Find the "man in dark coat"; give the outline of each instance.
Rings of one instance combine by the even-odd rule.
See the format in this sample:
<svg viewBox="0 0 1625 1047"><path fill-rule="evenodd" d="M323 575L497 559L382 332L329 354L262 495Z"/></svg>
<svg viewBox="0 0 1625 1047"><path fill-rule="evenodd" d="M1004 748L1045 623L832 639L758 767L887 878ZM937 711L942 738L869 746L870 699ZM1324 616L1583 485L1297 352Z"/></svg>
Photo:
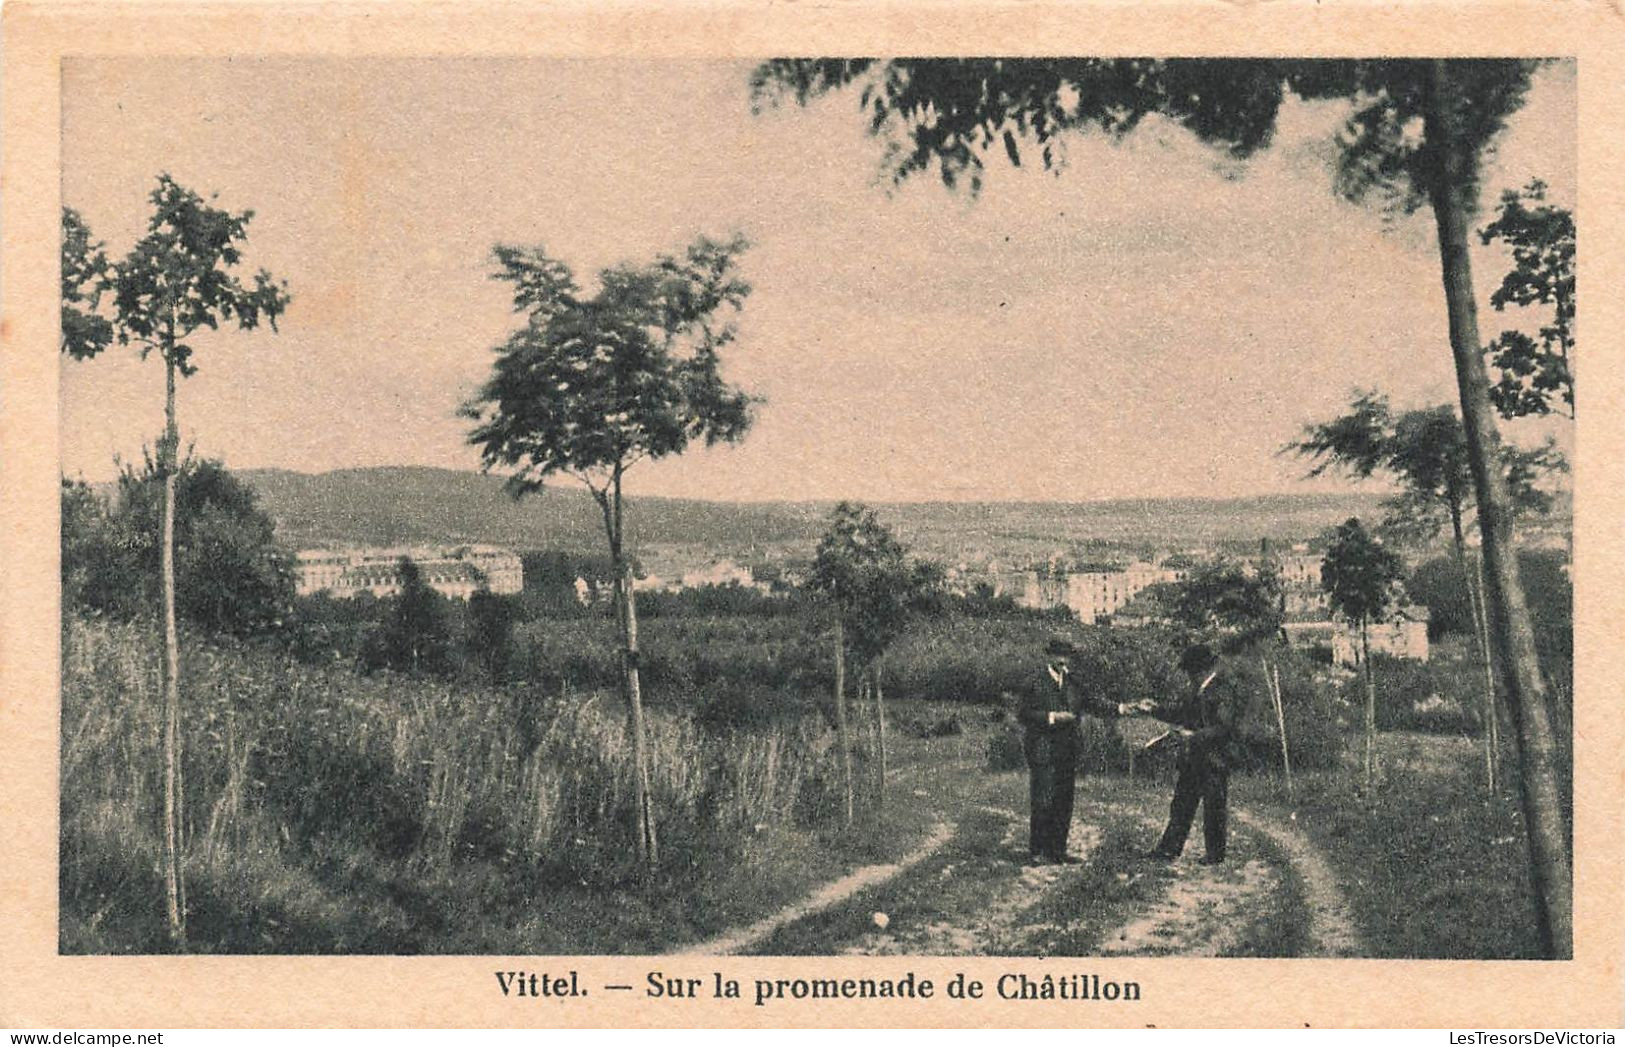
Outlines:
<svg viewBox="0 0 1625 1047"><path fill-rule="evenodd" d="M1063 637L1056 637L1046 646L1047 666L1019 695L1017 716L1024 728L1024 750L1030 773L1030 864L1062 863L1075 864L1081 860L1066 853L1074 803L1076 769L1080 746L1079 712L1087 712L1107 718L1133 713L1135 706L1105 701L1073 677L1071 663L1077 648Z"/></svg>
<svg viewBox="0 0 1625 1047"><path fill-rule="evenodd" d="M1244 756L1238 731L1246 701L1234 678L1222 671L1218 657L1205 645L1193 645L1183 653L1180 664L1191 682L1188 692L1178 701L1162 704L1142 703L1138 709L1174 726L1180 746L1176 780L1168 824L1158 844L1145 857L1171 861L1181 854L1199 803L1202 807L1206 854L1201 863L1216 864L1224 862L1227 842L1227 793L1229 772Z"/></svg>

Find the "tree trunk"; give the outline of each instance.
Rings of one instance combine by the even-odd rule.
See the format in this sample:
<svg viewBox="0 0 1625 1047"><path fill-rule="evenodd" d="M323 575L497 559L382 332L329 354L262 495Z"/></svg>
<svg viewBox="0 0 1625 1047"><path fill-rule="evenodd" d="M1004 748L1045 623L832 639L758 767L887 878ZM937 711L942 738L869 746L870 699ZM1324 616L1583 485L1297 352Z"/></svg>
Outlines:
<svg viewBox="0 0 1625 1047"><path fill-rule="evenodd" d="M1270 693L1277 719L1285 783L1289 799L1293 796L1293 782L1289 754L1287 730L1284 717L1284 707L1280 690L1278 670L1269 664L1268 659L1261 659L1265 675L1266 686Z"/></svg>
<svg viewBox="0 0 1625 1047"><path fill-rule="evenodd" d="M866 667L857 677L855 714L861 719L871 707L872 691L872 680ZM872 739L878 736L878 728L871 722L866 729ZM870 788L871 796L876 792L876 785L873 779L873 762L868 768L871 773ZM872 821L875 811L872 802L866 810L867 819Z"/></svg>
<svg viewBox="0 0 1625 1047"><path fill-rule="evenodd" d="M1492 799L1499 790L1499 720L1495 689L1495 675L1492 643L1488 623L1488 613L1484 602L1482 569L1476 562L1470 566L1464 562L1463 567L1474 614L1475 645L1484 679L1484 698L1483 709L1488 787Z"/></svg>
<svg viewBox="0 0 1625 1047"><path fill-rule="evenodd" d="M1362 650L1362 666L1365 678L1366 699L1364 720L1365 732L1365 744L1364 763L1365 785L1368 799L1372 797L1374 785L1374 749L1376 728L1374 672L1371 660L1368 636L1368 625L1366 619L1360 618L1360 634Z"/></svg>
<svg viewBox="0 0 1625 1047"><path fill-rule="evenodd" d="M1474 633L1473 650L1484 676L1483 710L1487 792L1492 801L1497 792L1499 775L1497 766L1498 740L1493 664L1481 595L1481 587L1476 578L1476 572L1469 566L1460 509L1453 504L1450 509L1452 528L1454 558L1469 597Z"/></svg>
<svg viewBox="0 0 1625 1047"><path fill-rule="evenodd" d="M658 862L658 843L649 794L645 727L641 695L635 594L631 564L624 558L623 533L623 508L620 473L618 469L612 479L610 492L593 490L602 511L610 549L616 614L621 639L622 687L632 748L635 854L646 876Z"/></svg>
<svg viewBox="0 0 1625 1047"><path fill-rule="evenodd" d="M878 788L876 797L877 817L883 814L886 805L887 761L886 716L882 683L882 664L877 657L870 670L874 697L878 737Z"/></svg>
<svg viewBox="0 0 1625 1047"><path fill-rule="evenodd" d="M161 591L164 643L162 674L164 724L162 739L164 810L164 844L163 861L169 931L173 945L184 950L186 941L183 871L180 850L181 817L181 754L178 635L176 608L174 549L176 478L178 467L178 426L176 418L176 366L166 357L166 427L159 456L163 477L163 502L161 548Z"/></svg>
<svg viewBox="0 0 1625 1047"><path fill-rule="evenodd" d="M854 816L854 792L852 754L844 694L845 681L844 632L840 611L837 606L834 649L835 665L834 698L838 745L842 761L844 785L844 822L848 827L852 824Z"/></svg>
<svg viewBox="0 0 1625 1047"><path fill-rule="evenodd" d="M1499 703L1496 698L1496 678L1494 648L1490 631L1488 610L1485 601L1485 586L1482 562L1476 559L1472 563L1471 582L1479 616L1478 628L1480 632L1479 645L1483 655L1482 667L1484 672L1487 698L1486 714L1488 718L1487 730L1490 748L1494 758L1493 770L1496 788L1499 784L1501 756Z"/></svg>
<svg viewBox="0 0 1625 1047"><path fill-rule="evenodd" d="M1521 769L1520 791L1537 902L1536 920L1545 955L1552 959L1572 957L1572 888L1569 833L1562 811L1555 741L1513 544L1511 503L1499 465L1500 442L1488 395L1489 383L1479 336L1468 246L1468 227L1476 200L1476 160L1456 138L1459 94L1451 82L1451 63L1443 59L1429 62L1424 103L1425 146L1434 153L1434 176L1428 189L1436 221L1449 326L1469 458L1475 485L1486 576L1486 597L1502 682L1515 723Z"/></svg>
<svg viewBox="0 0 1625 1047"><path fill-rule="evenodd" d="M653 868L659 861L658 843L650 798L646 733L641 696L637 619L631 566L623 563L621 567L623 595L622 607L626 690L634 766L634 800L637 812L638 855L647 868Z"/></svg>

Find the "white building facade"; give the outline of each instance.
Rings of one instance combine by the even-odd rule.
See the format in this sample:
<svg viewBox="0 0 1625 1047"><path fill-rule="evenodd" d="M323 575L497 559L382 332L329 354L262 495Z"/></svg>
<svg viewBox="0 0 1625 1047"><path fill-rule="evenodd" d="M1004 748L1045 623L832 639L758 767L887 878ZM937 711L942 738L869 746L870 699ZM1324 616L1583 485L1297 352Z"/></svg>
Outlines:
<svg viewBox="0 0 1625 1047"><path fill-rule="evenodd" d="M1051 565L1045 569L1025 571L1017 600L1020 605L1039 609L1064 606L1084 624L1093 624L1121 609L1136 595L1151 585L1183 581L1187 574L1184 568L1138 561L1127 565L1093 564L1070 568Z"/></svg>
<svg viewBox="0 0 1625 1047"><path fill-rule="evenodd" d="M383 547L300 550L295 556L295 584L298 595L328 594L337 598L349 598L368 593L381 598L399 593L403 584L401 560L409 560L418 568L425 584L448 597L466 600L483 587L495 594L512 595L523 589L523 567L519 556L511 550L487 545L467 545L454 547Z"/></svg>

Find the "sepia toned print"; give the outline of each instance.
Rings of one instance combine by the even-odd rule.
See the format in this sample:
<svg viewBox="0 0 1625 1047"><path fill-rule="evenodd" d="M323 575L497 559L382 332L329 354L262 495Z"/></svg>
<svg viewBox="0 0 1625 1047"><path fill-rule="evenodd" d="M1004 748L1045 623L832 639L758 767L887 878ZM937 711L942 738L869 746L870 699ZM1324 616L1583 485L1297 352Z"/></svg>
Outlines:
<svg viewBox="0 0 1625 1047"><path fill-rule="evenodd" d="M766 919L773 932L736 945L772 953L1568 956L1569 484L1575 258L1572 62L1081 60L778 61L770 63L70 61L64 68L65 431L65 628L62 948L73 951L678 953ZM234 179L241 152L166 146L177 87L208 82L183 119L276 127L281 172ZM1449 280L1487 273L1486 324L1506 327L1487 362L1471 326L1476 305L1423 280L1436 227ZM756 199L650 176L703 151L698 129L736 137L702 162ZM579 124L623 121L612 100L664 86L662 106L560 159ZM913 439L877 401L905 404L1003 467ZM1401 317L1442 312L1464 333L1465 432L1443 327ZM1284 301L1328 280L1350 287L1353 309L1329 301L1282 324ZM164 434L142 430L154 370L166 371ZM860 456L891 459L915 478L877 488ZM342 98L331 123L300 127L311 92ZM1201 862L1178 860L1198 804L1206 842ZM843 145L781 161L815 127ZM1179 283L1180 314L1124 323L1162 300ZM1266 288L1260 250L1303 276ZM1263 430L1242 442L1214 442L1216 420ZM922 336L912 373L885 373L901 347ZM1039 406L1020 387L1063 365ZM1171 775L1178 777L1168 831L1154 842ZM1335 215L1338 228L1306 237L1303 215ZM227 402L253 412L247 433L224 423ZM1230 770L1241 819L1227 851ZM1134 376L1102 398L1099 374Z"/></svg>
<svg viewBox="0 0 1625 1047"><path fill-rule="evenodd" d="M1584 59L1556 46L1539 57L1265 57L1076 57L784 58L595 54L63 54L60 70L60 321L54 379L60 547L52 937L46 952L102 964L281 962L295 981L335 956L441 978L423 1006L476 1000L484 1021L573 1025L624 999L639 1023L871 1023L1168 1024L1168 972L1201 958L1284 962L1282 978L1399 977L1349 960L1405 961L1438 986L1493 959L1528 985L1593 965L1612 918L1575 891L1596 816L1582 767L1587 632L1574 635L1588 485L1575 384Z"/></svg>

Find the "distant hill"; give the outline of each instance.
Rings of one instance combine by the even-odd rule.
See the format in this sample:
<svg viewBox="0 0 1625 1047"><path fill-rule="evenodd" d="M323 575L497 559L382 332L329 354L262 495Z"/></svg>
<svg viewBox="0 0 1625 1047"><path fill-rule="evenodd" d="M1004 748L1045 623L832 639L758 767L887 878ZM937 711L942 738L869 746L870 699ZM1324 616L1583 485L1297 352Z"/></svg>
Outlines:
<svg viewBox="0 0 1625 1047"><path fill-rule="evenodd" d="M424 467L378 467L339 470L313 475L281 470L246 470L239 474L255 488L266 511L276 520L278 539L290 545L335 544L401 544L439 542L484 542L526 549L556 548L598 552L604 543L601 511L587 491L561 486L517 501L505 492L501 479L473 472ZM824 506L780 504L731 504L679 499L641 497L626 500L626 524L630 541L688 544L784 543L815 535Z"/></svg>
<svg viewBox="0 0 1625 1047"><path fill-rule="evenodd" d="M257 490L264 508L276 520L279 540L289 545L485 542L523 549L553 548L597 553L603 544L599 507L585 491L562 487L516 502L505 493L500 479L472 472L423 467L352 468L314 475L281 470L246 470L239 474ZM1128 548L1208 546L1308 538L1352 515L1374 518L1379 495L1363 494L1268 495L1235 499L1138 499L1080 503L897 503L875 507L919 553L952 561L980 556L1014 562L1093 546ZM634 547L695 547L722 551L798 549L810 554L833 502L733 503L637 496L626 502L628 537Z"/></svg>

